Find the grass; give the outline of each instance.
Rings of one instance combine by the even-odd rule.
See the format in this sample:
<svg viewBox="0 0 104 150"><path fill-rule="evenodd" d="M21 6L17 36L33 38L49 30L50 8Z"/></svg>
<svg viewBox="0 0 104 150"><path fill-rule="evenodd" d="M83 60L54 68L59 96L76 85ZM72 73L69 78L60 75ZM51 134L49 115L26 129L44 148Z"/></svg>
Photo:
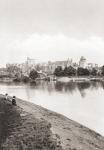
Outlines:
<svg viewBox="0 0 104 150"><path fill-rule="evenodd" d="M15 107L12 106L10 102L5 100L4 98L0 98L0 150L2 146L1 146L2 144L11 133L12 127L14 126L14 123L16 126L16 122L19 122L20 118L20 114L16 111ZM11 123L12 125L12 126L11 128Z"/></svg>
<svg viewBox="0 0 104 150"><path fill-rule="evenodd" d="M54 137L51 130L51 124L49 123L45 120L41 118L41 119L34 118L33 116L22 111L20 108L13 106L12 105L9 101L5 101L2 97L2 99L0 99L0 123L0 149L5 150L62 150L61 143L55 138ZM25 115L20 115L21 113Z"/></svg>

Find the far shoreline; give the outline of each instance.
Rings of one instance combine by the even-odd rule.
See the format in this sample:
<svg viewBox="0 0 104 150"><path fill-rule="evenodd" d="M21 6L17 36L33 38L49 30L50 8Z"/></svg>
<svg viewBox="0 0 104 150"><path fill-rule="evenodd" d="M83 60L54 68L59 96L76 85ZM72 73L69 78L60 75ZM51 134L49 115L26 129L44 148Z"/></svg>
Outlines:
<svg viewBox="0 0 104 150"><path fill-rule="evenodd" d="M100 76L91 76L93 77L89 76L68 76L70 77L65 76L62 76L58 77L51 79L46 78L48 79L44 78L46 79L38 79L38 78L35 80L30 80L29 78L29 80L25 82L23 81L20 80L22 79L17 80L19 79L9 78L0 78L0 82L7 83L26 83L24 84L29 83L34 83L38 81L49 81L64 82L77 82L75 83L80 82L85 82L96 81L94 82L98 81L103 82L104 81L104 77Z"/></svg>
<svg viewBox="0 0 104 150"><path fill-rule="evenodd" d="M83 77L79 76L77 77L59 77L58 76L57 81L62 82L84 82L97 81L104 81L104 78L102 77L96 77L82 76Z"/></svg>

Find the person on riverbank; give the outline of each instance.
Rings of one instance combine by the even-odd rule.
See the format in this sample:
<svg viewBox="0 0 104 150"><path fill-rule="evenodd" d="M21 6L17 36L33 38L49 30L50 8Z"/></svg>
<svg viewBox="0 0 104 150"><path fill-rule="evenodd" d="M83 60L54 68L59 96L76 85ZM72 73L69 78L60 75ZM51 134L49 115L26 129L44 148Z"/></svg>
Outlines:
<svg viewBox="0 0 104 150"><path fill-rule="evenodd" d="M5 96L5 100L8 100L8 94L6 92Z"/></svg>
<svg viewBox="0 0 104 150"><path fill-rule="evenodd" d="M16 107L16 96L13 96L12 101L12 105L15 105Z"/></svg>

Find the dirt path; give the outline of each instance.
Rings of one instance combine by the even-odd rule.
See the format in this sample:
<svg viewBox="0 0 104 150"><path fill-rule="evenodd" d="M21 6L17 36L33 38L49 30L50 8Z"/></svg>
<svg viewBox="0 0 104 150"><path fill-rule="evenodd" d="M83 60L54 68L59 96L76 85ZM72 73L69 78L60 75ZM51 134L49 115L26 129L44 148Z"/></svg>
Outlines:
<svg viewBox="0 0 104 150"><path fill-rule="evenodd" d="M54 112L50 111L39 106L35 105L31 103L25 102L27 101L18 100L18 105L23 108L26 112L30 113L37 118L46 120L47 121L51 124L52 127L51 128L53 134L56 135L61 143L62 146L64 150L104 150L104 137L101 136L97 133L81 125L76 122L71 120L66 117Z"/></svg>

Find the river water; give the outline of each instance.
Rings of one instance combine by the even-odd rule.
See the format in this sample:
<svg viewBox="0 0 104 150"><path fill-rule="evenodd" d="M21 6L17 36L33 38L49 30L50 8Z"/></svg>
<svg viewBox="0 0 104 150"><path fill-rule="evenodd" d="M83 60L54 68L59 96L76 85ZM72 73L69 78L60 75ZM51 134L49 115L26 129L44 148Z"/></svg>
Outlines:
<svg viewBox="0 0 104 150"><path fill-rule="evenodd" d="M37 81L39 82L33 84L27 83L29 84L15 83L0 83L0 90L2 94L8 93L11 96L15 95L16 96L24 100L37 104L54 111L62 114L66 116L70 119L74 120L94 130L103 135L104 135L104 83L102 82L96 82L76 83L67 83L57 82Z"/></svg>

